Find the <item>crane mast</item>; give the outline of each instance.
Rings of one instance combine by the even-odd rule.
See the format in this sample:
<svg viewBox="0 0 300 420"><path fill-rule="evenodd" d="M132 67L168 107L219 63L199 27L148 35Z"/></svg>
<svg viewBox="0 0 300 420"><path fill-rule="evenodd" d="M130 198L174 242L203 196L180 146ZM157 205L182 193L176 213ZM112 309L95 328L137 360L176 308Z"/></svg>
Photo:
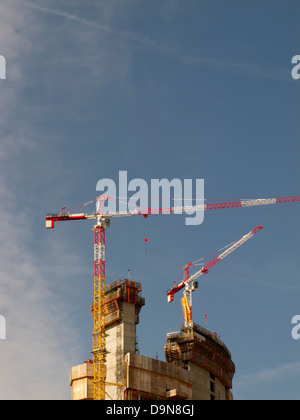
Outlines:
<svg viewBox="0 0 300 420"><path fill-rule="evenodd" d="M105 400L106 365L106 346L105 323L105 305L104 307L105 299L105 230L108 224L99 217L98 222L94 227L94 292L93 315L94 320L93 337L93 347L94 385L94 400Z"/></svg>

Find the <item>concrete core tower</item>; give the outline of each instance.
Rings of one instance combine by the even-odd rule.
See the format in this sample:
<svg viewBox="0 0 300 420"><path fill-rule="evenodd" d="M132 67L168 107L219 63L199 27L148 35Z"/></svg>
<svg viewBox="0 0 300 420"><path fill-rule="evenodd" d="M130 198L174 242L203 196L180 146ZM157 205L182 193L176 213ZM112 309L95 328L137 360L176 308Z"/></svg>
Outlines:
<svg viewBox="0 0 300 420"><path fill-rule="evenodd" d="M124 363L126 354L131 353L135 354L137 351L136 330L136 326L139 322L139 315L141 308L145 303L145 299L139 295L142 289L141 284L133 281L119 279L105 287L105 318L106 340L106 383L113 383L118 385L110 385L106 386L106 399L111 400L120 400L124 399L124 391L126 387L124 375L125 368ZM72 388L72 400L85 399L93 399L93 366L91 360L85 363L85 364L73 367L71 371L70 384Z"/></svg>
<svg viewBox="0 0 300 420"><path fill-rule="evenodd" d="M106 367L106 381L111 383L122 384L125 386L108 386L106 390L107 394L106 399L122 400L124 395L124 391L126 387L124 383L124 366L125 354L130 353L136 354L137 350L136 331L136 326L139 322L139 315L141 308L145 303L145 299L139 295L142 289L141 284L127 280L119 280L106 287L106 319L105 323L106 327L106 348L107 352Z"/></svg>

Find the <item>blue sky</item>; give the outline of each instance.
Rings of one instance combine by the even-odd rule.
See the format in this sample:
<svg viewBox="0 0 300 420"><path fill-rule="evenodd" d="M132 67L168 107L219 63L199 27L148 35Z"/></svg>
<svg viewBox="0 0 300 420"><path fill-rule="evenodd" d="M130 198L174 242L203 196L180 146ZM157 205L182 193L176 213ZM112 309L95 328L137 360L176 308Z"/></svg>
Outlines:
<svg viewBox="0 0 300 420"><path fill-rule="evenodd" d="M119 170L127 170L129 179L142 178L149 183L156 178L205 179L205 198L214 199L266 198L299 195L299 82L291 78L292 56L299 54L299 2L226 0L203 1L151 0L102 1L50 0L34 1L2 0L0 7L0 52L7 60L7 80L0 80L0 211L0 314L6 317L8 339L0 341L0 399L70 399L69 371L72 366L90 358L92 322L89 308L93 297L93 222L57 223L54 231L45 231L44 214L66 207L72 208L95 198L98 179L109 178L118 181ZM233 389L235 399L300 399L299 341L291 339L292 317L300 313L299 254L299 203L257 208L231 209L207 213L201 226L185 226L183 216L175 215L114 219L107 233L106 260L107 283L126 276L129 268L132 280L141 281L146 302L137 331L141 355L163 359L166 332L179 330L183 319L179 295L172 304L167 304L166 291L179 278L184 265L208 254L241 237L259 224L263 225L263 231L201 278L199 288L193 295L194 321L205 326L204 314L208 313L208 328L217 332L230 350L236 367ZM146 262L144 237L149 238Z"/></svg>

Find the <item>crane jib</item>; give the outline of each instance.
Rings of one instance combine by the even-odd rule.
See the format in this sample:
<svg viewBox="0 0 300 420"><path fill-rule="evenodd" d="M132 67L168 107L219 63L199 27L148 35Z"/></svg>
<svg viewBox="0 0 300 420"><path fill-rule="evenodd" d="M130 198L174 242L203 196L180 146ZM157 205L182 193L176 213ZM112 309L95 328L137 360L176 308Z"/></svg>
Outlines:
<svg viewBox="0 0 300 420"><path fill-rule="evenodd" d="M229 248L219 255L213 260L209 262L197 272L177 285L174 285L167 293L169 303L174 300L174 295L183 288L187 285L195 280L200 276L204 274L204 275L208 273L209 269L218 263L230 254L247 241L262 229L264 228L260 225L259 225L248 233L238 240L231 246Z"/></svg>
<svg viewBox="0 0 300 420"><path fill-rule="evenodd" d="M71 214L62 210L60 213L48 214L46 216L46 228L50 229L54 227L54 222L59 221L75 220L92 219L96 219L100 216L105 217L118 217L140 215L147 217L150 215L161 214L181 214L185 212L208 210L213 210L231 208L236 208L256 206L271 205L285 203L291 203L300 202L300 196L287 197L266 199L241 199L237 201L225 202L218 203L189 206L165 208L159 208L155 209L151 208L141 209L132 211L116 212L110 212L100 215L99 213L87 214L82 213L76 214Z"/></svg>

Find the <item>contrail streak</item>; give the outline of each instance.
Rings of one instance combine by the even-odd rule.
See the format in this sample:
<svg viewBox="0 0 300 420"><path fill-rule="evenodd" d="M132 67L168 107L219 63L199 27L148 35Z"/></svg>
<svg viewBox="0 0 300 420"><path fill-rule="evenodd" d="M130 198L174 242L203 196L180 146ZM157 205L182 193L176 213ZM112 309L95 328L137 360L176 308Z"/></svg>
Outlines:
<svg viewBox="0 0 300 420"><path fill-rule="evenodd" d="M133 41L140 43L144 45L156 48L161 50L163 49L159 47L152 41L144 37L123 31L121 31L114 29L109 26L103 25L99 23L88 20L79 16L55 9L51 9L37 5L27 1L23 1L22 4L36 10L54 15L60 16L65 18L100 30L104 32L108 33Z"/></svg>
<svg viewBox="0 0 300 420"><path fill-rule="evenodd" d="M256 65L215 59L197 56L187 56L178 54L176 51L162 47L150 39L130 32L117 30L109 26L85 19L85 18L59 10L46 8L27 1L23 1L22 4L38 11L63 17L69 20L100 30L109 34L141 44L171 57L185 65L202 67L203 68L209 68L216 71L220 71L254 77L269 79L271 80L290 81L290 72L286 70L282 70L274 68L262 68Z"/></svg>

